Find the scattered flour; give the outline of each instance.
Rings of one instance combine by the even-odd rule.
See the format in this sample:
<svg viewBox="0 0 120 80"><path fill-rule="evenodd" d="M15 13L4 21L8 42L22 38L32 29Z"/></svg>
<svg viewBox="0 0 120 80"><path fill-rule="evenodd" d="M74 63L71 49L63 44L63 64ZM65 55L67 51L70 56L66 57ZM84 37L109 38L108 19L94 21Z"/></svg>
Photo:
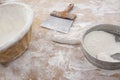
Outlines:
<svg viewBox="0 0 120 80"><path fill-rule="evenodd" d="M0 0L0 3L11 2L15 1L17 0Z"/></svg>
<svg viewBox="0 0 120 80"><path fill-rule="evenodd" d="M84 43L87 50L91 55L101 60L106 61L114 62L118 62L118 60L115 60L109 56L113 55L111 54L119 53L120 51L120 43L117 43L115 40L115 36L109 33L102 31L94 31L92 32L91 32L87 35L86 36L84 40Z"/></svg>
<svg viewBox="0 0 120 80"><path fill-rule="evenodd" d="M71 27L71 29L70 33L65 36L62 34L58 33L53 35L55 36L63 35L66 41L71 37L78 39L78 37L82 38L82 34L85 33L83 32L92 26L103 23L109 23L120 24L120 15L118 14L120 11L119 4L120 6L120 0L56 0L14 0L15 1L19 1L25 3L29 5L33 8L35 15L35 20L33 24L33 30L31 43L27 52L19 58L11 63L9 65L7 68L0 65L0 80L115 80L119 79L119 78L120 70L107 70L99 69L88 62L83 55L80 46L78 50L77 51L75 46L58 44L52 44L54 43L46 38L50 36L47 34L53 34L48 32L49 31L44 29L38 28L37 30L34 28L39 27L40 23L48 17L50 12L54 10L58 10L56 11L62 10L71 2L75 3L75 7L72 12L73 13L77 14L77 18L73 25L74 27ZM114 2L112 3L110 5L110 2ZM8 1L12 1L13 0L8 0ZM89 75L90 77L87 76Z"/></svg>

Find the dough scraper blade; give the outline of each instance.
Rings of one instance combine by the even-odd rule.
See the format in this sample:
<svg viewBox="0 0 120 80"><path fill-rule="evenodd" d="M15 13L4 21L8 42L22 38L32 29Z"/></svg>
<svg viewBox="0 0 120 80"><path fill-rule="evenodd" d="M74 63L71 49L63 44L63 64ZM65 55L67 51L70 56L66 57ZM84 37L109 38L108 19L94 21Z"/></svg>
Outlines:
<svg viewBox="0 0 120 80"><path fill-rule="evenodd" d="M74 6L74 4L69 4L69 5L65 10L60 12L54 11L50 14L50 18L49 16L48 19L41 24L40 26L43 27L47 28L61 32L66 33L68 33L70 28L72 25L76 17L76 15L75 14L71 14L69 13L72 9Z"/></svg>

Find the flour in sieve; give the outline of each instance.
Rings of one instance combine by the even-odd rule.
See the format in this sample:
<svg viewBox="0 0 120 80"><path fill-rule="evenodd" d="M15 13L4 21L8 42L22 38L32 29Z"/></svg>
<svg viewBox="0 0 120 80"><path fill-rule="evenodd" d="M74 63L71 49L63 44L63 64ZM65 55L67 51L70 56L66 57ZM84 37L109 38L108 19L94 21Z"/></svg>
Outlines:
<svg viewBox="0 0 120 80"><path fill-rule="evenodd" d="M115 41L115 36L109 33L102 31L92 31L94 32L89 32L91 33L87 34L84 40L85 47L86 49L89 53L91 55L99 59L100 60L112 62L118 62L118 60L114 60L111 56L111 55L116 53L120 53L120 43Z"/></svg>

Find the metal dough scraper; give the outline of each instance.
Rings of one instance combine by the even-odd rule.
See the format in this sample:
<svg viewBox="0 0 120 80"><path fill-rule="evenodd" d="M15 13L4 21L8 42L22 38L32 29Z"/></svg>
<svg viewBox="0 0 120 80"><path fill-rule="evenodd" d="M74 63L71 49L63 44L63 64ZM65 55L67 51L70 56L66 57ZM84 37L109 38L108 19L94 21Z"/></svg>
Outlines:
<svg viewBox="0 0 120 80"><path fill-rule="evenodd" d="M69 4L69 5L65 10L60 12L54 11L51 13L49 18L40 25L42 27L43 27L55 30L60 32L67 33L69 32L69 30L73 23L76 17L76 16L77 15L68 13L73 9L74 5L75 4Z"/></svg>

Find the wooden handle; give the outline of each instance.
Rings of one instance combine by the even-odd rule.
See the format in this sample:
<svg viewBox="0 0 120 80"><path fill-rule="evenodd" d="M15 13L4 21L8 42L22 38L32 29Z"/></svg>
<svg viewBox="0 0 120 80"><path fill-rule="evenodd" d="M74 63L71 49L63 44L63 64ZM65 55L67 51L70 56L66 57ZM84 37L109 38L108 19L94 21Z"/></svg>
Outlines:
<svg viewBox="0 0 120 80"><path fill-rule="evenodd" d="M75 4L69 4L69 6L62 12L67 12L68 13L73 9L74 5Z"/></svg>
<svg viewBox="0 0 120 80"><path fill-rule="evenodd" d="M61 12L54 11L49 15L62 18L73 20L77 17L76 16L75 14L69 14L69 12L73 9L74 5L75 4L69 4L69 5L65 10Z"/></svg>

